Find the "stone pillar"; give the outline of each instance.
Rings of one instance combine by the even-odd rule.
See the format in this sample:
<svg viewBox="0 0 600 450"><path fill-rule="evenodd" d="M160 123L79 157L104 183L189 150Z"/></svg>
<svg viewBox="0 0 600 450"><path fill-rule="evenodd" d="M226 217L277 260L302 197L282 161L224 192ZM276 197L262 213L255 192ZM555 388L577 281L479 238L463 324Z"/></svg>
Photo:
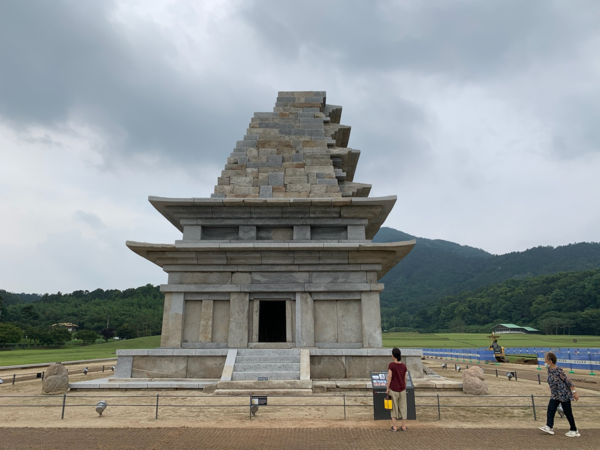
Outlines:
<svg viewBox="0 0 600 450"><path fill-rule="evenodd" d="M237 292L231 292L230 309L230 318L228 340L228 347L233 348L248 348L248 324L249 302L249 293Z"/></svg>
<svg viewBox="0 0 600 450"><path fill-rule="evenodd" d="M301 347L314 347L314 304L311 294L306 292L299 293L296 293L296 346Z"/></svg>
<svg viewBox="0 0 600 450"><path fill-rule="evenodd" d="M286 300L286 342L290 343L293 342L293 325L294 327L293 318L293 300Z"/></svg>
<svg viewBox="0 0 600 450"><path fill-rule="evenodd" d="M208 343L212 341L213 310L214 302L213 300L202 300L202 306L200 323L199 342Z"/></svg>
<svg viewBox="0 0 600 450"><path fill-rule="evenodd" d="M184 316L185 302L183 293L166 293L165 298L163 318L163 323L161 339L161 347L168 348L180 348L182 340L184 324Z"/></svg>
<svg viewBox="0 0 600 450"><path fill-rule="evenodd" d="M363 347L368 348L382 348L381 320L379 292L362 292L361 301L362 331Z"/></svg>

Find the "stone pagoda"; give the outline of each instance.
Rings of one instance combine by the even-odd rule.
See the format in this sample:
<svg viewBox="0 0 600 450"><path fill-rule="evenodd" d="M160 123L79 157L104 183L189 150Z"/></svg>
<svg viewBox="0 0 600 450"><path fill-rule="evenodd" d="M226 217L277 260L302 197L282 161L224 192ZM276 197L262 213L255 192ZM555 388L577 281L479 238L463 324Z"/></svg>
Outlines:
<svg viewBox="0 0 600 450"><path fill-rule="evenodd" d="M130 249L165 270L169 281L160 287L165 296L161 349L120 351L116 378L160 379L165 378L219 379L223 382L242 380L293 380L365 378L370 370L386 370L390 351L382 348L380 297L383 285L377 281L411 251L416 241L378 244L371 241L395 204L396 196L369 198L371 185L354 181L360 151L347 147L351 128L340 123L342 107L327 104L325 91L303 92L279 92L273 112L256 112L243 139L237 142L210 198L174 198L148 197L151 204L183 234L174 244L126 243ZM419 351L405 353L414 377L422 376Z"/></svg>

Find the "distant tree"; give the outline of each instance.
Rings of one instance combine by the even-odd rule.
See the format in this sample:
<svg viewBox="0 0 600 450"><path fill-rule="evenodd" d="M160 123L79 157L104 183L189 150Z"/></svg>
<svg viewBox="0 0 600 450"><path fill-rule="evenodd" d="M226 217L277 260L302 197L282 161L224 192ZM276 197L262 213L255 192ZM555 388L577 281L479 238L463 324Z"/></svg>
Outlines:
<svg viewBox="0 0 600 450"><path fill-rule="evenodd" d="M115 329L111 327L107 328L105 328L100 331L100 333L105 340L106 342L115 336Z"/></svg>
<svg viewBox="0 0 600 450"><path fill-rule="evenodd" d="M48 335L48 331L42 328L38 327L28 327L24 330L27 336L29 340L30 338L34 343L41 343L42 338L44 335Z"/></svg>
<svg viewBox="0 0 600 450"><path fill-rule="evenodd" d="M21 340L22 336L22 330L14 325L8 324L0 324L0 343L2 344L13 343L17 343Z"/></svg>
<svg viewBox="0 0 600 450"><path fill-rule="evenodd" d="M57 346L64 345L68 341L72 340L72 334L66 328L58 327L54 327L49 333L52 343Z"/></svg>
<svg viewBox="0 0 600 450"><path fill-rule="evenodd" d="M1 323L3 309L4 303L4 299L3 295L0 294L0 321Z"/></svg>
<svg viewBox="0 0 600 450"><path fill-rule="evenodd" d="M40 345L46 346L50 346L55 345L53 336L51 335L49 331L42 329L38 329L36 337Z"/></svg>
<svg viewBox="0 0 600 450"><path fill-rule="evenodd" d="M117 336L122 339L132 339L136 337L136 335L135 330L128 325L129 324L122 324L117 330Z"/></svg>
<svg viewBox="0 0 600 450"><path fill-rule="evenodd" d="M81 330L76 333L75 338L83 341L84 344L94 344L96 340L99 337L98 334L91 330Z"/></svg>
<svg viewBox="0 0 600 450"><path fill-rule="evenodd" d="M39 321L39 315L32 304L29 304L22 307L21 310L24 321L26 325L33 325L38 319Z"/></svg>

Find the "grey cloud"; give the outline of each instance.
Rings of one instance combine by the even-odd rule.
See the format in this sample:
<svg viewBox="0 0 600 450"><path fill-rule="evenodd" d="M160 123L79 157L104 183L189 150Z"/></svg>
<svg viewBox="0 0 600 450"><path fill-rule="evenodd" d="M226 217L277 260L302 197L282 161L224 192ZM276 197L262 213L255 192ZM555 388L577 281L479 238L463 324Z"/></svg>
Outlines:
<svg viewBox="0 0 600 450"><path fill-rule="evenodd" d="M92 213L85 212L78 209L74 214L74 218L78 221L85 223L91 227L95 229L101 229L106 228L106 224L96 214Z"/></svg>
<svg viewBox="0 0 600 450"><path fill-rule="evenodd" d="M15 128L39 125L62 128L69 119L75 119L101 131L107 143L104 151L109 158L123 157L133 153L159 153L178 163L197 163L208 160L222 161L242 136L249 120L252 101L261 89L249 90L250 94L241 95L248 86L241 83L228 86L217 84L215 79L197 79L174 68L172 62L178 55L177 50L162 37L159 25L141 21L125 25L113 19L115 4L111 1L63 1L3 2L0 6L0 117Z"/></svg>
<svg viewBox="0 0 600 450"><path fill-rule="evenodd" d="M343 0L324 1L312 0L296 3L260 0L246 3L241 15L261 38L264 48L287 60L298 58L304 48L308 60L323 54L336 64L353 70L368 71L400 68L417 71L427 75L455 76L468 79L499 76L509 71L522 70L541 59L569 57L577 44L596 35L596 25L600 16L600 4L592 1L578 2L575 9L573 4L543 0L521 1L457 1L435 0L424 2L377 1L350 2Z"/></svg>

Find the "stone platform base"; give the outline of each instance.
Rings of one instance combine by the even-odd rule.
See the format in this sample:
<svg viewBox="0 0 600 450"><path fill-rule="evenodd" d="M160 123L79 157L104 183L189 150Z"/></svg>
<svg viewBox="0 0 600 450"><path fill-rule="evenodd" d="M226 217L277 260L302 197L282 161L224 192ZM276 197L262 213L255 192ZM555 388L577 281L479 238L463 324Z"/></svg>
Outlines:
<svg viewBox="0 0 600 450"><path fill-rule="evenodd" d="M69 385L70 390L82 390L113 389L117 390L132 389L188 389L204 389L209 386L216 385L217 380L197 379L188 379L184 380L178 379L129 379L125 380L112 378L101 379L71 383Z"/></svg>
<svg viewBox="0 0 600 450"><path fill-rule="evenodd" d="M161 348L144 350L117 350L118 360L114 377L122 379L208 379L257 381L260 375L273 380L343 380L370 379L370 371L385 371L392 360L390 348L337 349L309 348L278 349L173 349ZM413 380L424 378L422 362L422 349L402 349L402 360L407 366Z"/></svg>

